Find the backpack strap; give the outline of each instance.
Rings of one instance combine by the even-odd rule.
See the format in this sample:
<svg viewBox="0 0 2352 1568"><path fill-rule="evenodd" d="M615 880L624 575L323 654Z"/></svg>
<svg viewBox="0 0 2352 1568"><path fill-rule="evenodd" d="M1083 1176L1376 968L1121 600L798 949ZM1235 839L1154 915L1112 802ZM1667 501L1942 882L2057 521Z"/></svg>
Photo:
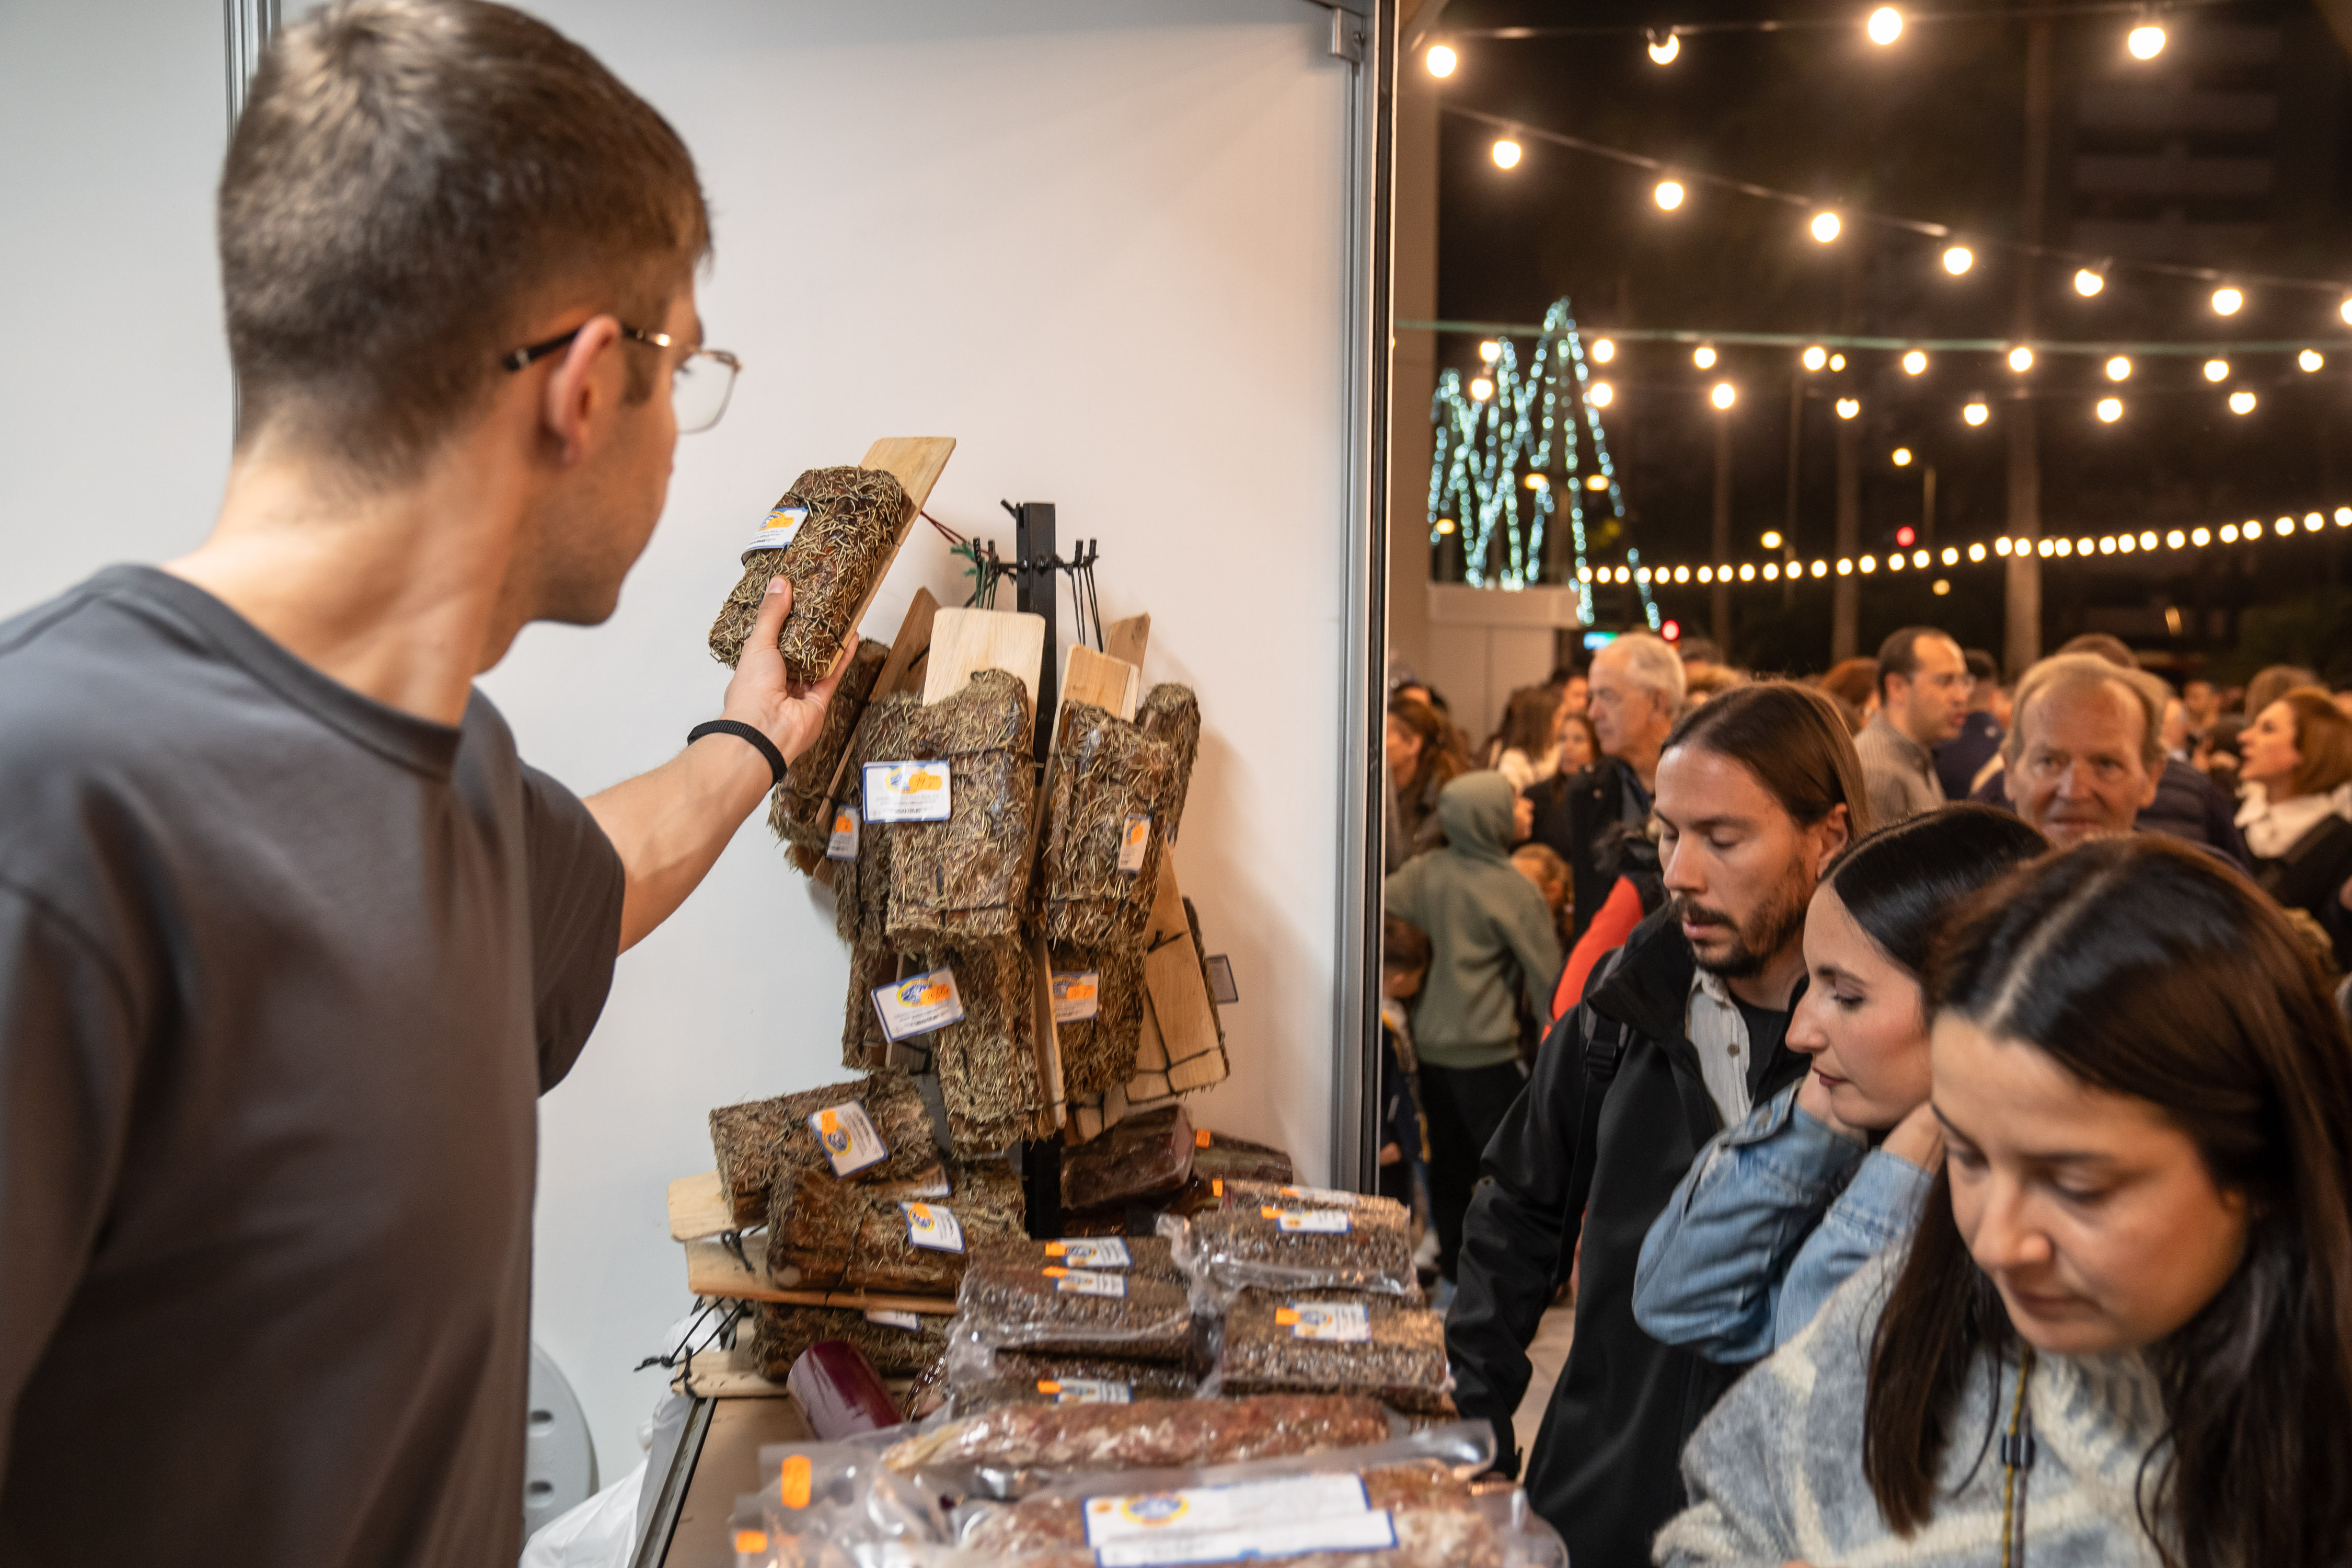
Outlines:
<svg viewBox="0 0 2352 1568"><path fill-rule="evenodd" d="M1610 1087L1618 1073L1633 1037L1630 1026L1599 1013L1589 1001L1580 1002L1575 1015L1581 1017L1585 1040L1583 1058L1584 1084L1579 1133L1570 1175L1567 1212L1577 1218L1580 1231L1595 1174L1597 1139L1601 1118ZM1613 952L1588 987L1588 996L1613 972L1624 951L1622 947ZM1564 1281L1574 1261L1571 1248L1556 1264L1557 1278Z"/></svg>

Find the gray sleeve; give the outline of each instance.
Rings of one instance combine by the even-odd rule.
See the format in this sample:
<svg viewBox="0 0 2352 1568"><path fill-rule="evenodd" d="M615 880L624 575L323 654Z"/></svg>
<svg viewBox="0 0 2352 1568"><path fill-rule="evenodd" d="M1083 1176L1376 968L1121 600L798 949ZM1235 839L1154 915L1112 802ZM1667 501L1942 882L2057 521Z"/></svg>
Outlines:
<svg viewBox="0 0 2352 1568"><path fill-rule="evenodd" d="M522 774L533 940L535 1026L542 1094L568 1074L598 1019L609 990L618 948L626 874L617 852L580 799L551 776L525 765Z"/></svg>
<svg viewBox="0 0 2352 1568"><path fill-rule="evenodd" d="M4 1471L18 1400L78 1289L110 1205L131 1116L139 1052L131 994L118 970L94 942L49 907L23 889L0 881L0 1468Z"/></svg>

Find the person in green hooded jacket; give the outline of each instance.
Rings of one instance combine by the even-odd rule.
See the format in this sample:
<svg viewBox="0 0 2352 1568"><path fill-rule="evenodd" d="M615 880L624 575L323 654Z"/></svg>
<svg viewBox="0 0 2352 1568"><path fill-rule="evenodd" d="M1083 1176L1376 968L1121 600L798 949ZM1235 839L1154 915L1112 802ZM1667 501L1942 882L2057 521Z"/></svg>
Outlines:
<svg viewBox="0 0 2352 1568"><path fill-rule="evenodd" d="M1431 1155L1428 1172L1432 1215L1439 1238L1439 1273L1451 1280L1482 1152L1527 1080L1519 1057L1519 1000L1523 997L1537 1018L1548 1017L1550 994L1563 963L1558 939L1542 895L1508 859L1515 831L1515 790L1500 773L1467 773L1444 785L1435 808L1446 845L1412 859L1385 880L1385 910L1426 932L1432 946L1431 966L1412 1019Z"/></svg>

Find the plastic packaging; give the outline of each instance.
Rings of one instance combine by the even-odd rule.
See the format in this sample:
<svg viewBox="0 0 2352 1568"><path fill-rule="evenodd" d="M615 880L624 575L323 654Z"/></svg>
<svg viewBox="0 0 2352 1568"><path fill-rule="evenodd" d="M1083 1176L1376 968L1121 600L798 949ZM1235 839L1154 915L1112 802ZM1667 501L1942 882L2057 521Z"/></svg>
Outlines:
<svg viewBox="0 0 2352 1568"><path fill-rule="evenodd" d="M967 1267L959 1293L956 1334L990 1346L1150 1361L1183 1360L1192 1346L1193 1314L1187 1285L1165 1277L1128 1272L982 1260Z"/></svg>
<svg viewBox="0 0 2352 1568"><path fill-rule="evenodd" d="M950 1169L951 1193L943 1202L895 1197L814 1172L803 1173L788 1189L780 1184L771 1220L768 1257L772 1279L785 1289L850 1288L932 1295L951 1294L963 1278L970 1248L980 1242L1016 1239L1022 1233L1022 1195L1018 1175L998 1162L981 1162Z"/></svg>
<svg viewBox="0 0 2352 1568"><path fill-rule="evenodd" d="M1087 1209L1172 1194L1182 1189L1193 1172L1197 1136L1183 1106L1174 1105L1121 1121L1093 1141L1064 1153L1061 1173L1062 1203L1068 1208Z"/></svg>
<svg viewBox="0 0 2352 1568"><path fill-rule="evenodd" d="M900 1415L874 1364L854 1345L839 1341L824 1341L811 1346L792 1366L785 1383L790 1393L798 1401L814 1434L828 1443L898 1426Z"/></svg>
<svg viewBox="0 0 2352 1568"><path fill-rule="evenodd" d="M1160 1231L1171 1238L1179 1265L1212 1301L1225 1302L1244 1288L1255 1286L1279 1290L1359 1290L1421 1300L1412 1265L1409 1212L1392 1200L1243 1182L1223 1183L1220 1204L1190 1217L1162 1215Z"/></svg>
<svg viewBox="0 0 2352 1568"><path fill-rule="evenodd" d="M974 1249L974 1262L1032 1268L1055 1267L1124 1273L1180 1282L1184 1277L1175 1263L1171 1242L1165 1237L1148 1236L1132 1237L1067 1237L1057 1239L990 1243Z"/></svg>
<svg viewBox="0 0 2352 1568"><path fill-rule="evenodd" d="M1204 1395L1316 1392L1369 1394L1408 1415L1450 1416L1455 1415L1442 1314L1388 1296L1354 1292L1271 1292L1249 1289L1235 1300L1222 1324L1222 1342Z"/></svg>
<svg viewBox="0 0 2352 1568"><path fill-rule="evenodd" d="M813 1345L825 1340L839 1340L856 1346L884 1376L913 1376L945 1355L949 1316L939 1314L866 1313L860 1310L761 1302L753 1312L753 1354L763 1374L772 1381L784 1381L793 1363Z"/></svg>
<svg viewBox="0 0 2352 1568"><path fill-rule="evenodd" d="M1193 1396L1196 1383L1180 1365L1040 1352L997 1351L950 1384L944 1407L951 1417L971 1416L1012 1405L1128 1404L1154 1399L1182 1399Z"/></svg>
<svg viewBox="0 0 2352 1568"><path fill-rule="evenodd" d="M768 1445L759 1449L758 1463L765 1530L777 1568L883 1568L887 1564L930 1562L951 1539L951 1523L938 1497L889 1470L878 1457L905 1432L898 1430L835 1443Z"/></svg>
<svg viewBox="0 0 2352 1568"><path fill-rule="evenodd" d="M1222 1464L1377 1444L1395 1435L1390 1413L1371 1399L1328 1396L1269 1396L1250 1398L1007 1408L948 1423L905 1438L884 1452L884 1464L901 1475L921 1475L928 1483L968 1493L986 1489L1000 1496L1021 1495L1053 1473L1167 1468Z"/></svg>

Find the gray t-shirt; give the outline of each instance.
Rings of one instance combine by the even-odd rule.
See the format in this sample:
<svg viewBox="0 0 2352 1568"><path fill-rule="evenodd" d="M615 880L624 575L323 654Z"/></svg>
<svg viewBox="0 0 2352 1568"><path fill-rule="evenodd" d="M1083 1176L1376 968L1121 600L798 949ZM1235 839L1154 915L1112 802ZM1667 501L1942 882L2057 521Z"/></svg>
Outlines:
<svg viewBox="0 0 2352 1568"><path fill-rule="evenodd" d="M520 1548L537 1096L569 1070L604 1005L615 956L625 875L615 852L575 796L520 762L505 722L478 693L456 729L379 705L303 664L203 590L148 567L115 567L0 627L0 1562L32 1568L127 1559L247 1568L509 1568Z"/></svg>

